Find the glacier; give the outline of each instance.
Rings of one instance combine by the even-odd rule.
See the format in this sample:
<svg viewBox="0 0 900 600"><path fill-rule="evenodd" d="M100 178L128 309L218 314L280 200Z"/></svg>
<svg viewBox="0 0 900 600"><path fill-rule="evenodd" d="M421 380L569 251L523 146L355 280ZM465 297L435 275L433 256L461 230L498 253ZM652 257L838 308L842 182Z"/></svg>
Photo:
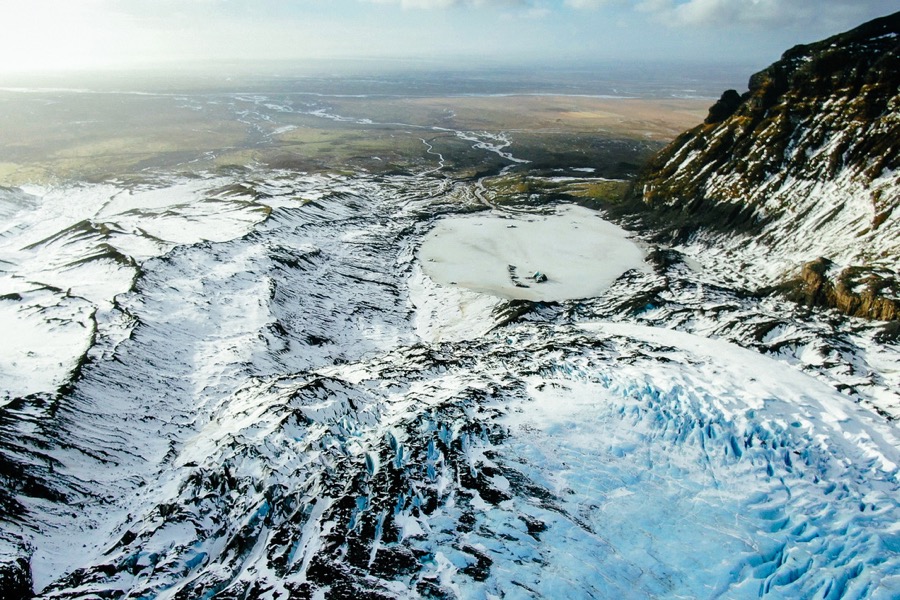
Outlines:
<svg viewBox="0 0 900 600"><path fill-rule="evenodd" d="M750 297L728 287L719 272L694 270L677 252L654 249L645 267L630 269L593 297L558 300L511 299L437 283L426 274L419 248L441 219L487 210L477 185L431 176L343 176L253 170L234 176L166 177L139 185L117 182L53 189L4 190L3 210L20 216L0 234L3 270L0 304L4 328L0 443L5 470L0 554L6 562L27 556L39 598L324 598L761 597L892 598L900 596L900 444L895 423L897 346L876 341L872 326L789 309L776 299Z"/></svg>

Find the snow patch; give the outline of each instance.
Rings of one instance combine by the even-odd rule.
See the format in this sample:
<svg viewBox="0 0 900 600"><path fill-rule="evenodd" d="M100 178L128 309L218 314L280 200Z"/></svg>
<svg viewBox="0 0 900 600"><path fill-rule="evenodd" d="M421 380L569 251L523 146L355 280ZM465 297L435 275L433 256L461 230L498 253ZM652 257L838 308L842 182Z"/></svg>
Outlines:
<svg viewBox="0 0 900 600"><path fill-rule="evenodd" d="M599 218L596 212L578 206L564 206L552 215L496 212L486 215L447 218L440 221L425 239L419 251L419 258L424 272L433 280L443 285L455 286L508 299L559 300L597 296L610 286L613 281L628 270L646 268L641 249L628 238L624 230ZM534 273L546 274L547 281L537 282Z"/></svg>

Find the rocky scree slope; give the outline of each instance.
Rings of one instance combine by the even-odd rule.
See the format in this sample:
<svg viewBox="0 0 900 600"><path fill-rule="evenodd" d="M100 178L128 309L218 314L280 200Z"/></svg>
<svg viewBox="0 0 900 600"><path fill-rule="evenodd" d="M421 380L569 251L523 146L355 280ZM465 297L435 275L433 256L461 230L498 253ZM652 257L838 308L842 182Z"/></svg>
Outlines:
<svg viewBox="0 0 900 600"><path fill-rule="evenodd" d="M809 304L837 307L847 314L887 320L900 318L900 290L896 277L900 252L900 175L898 155L900 144L900 13L895 13L817 43L797 46L785 52L780 60L750 78L748 91L742 95L729 89L711 109L705 122L688 131L655 156L635 186L631 208L640 207L644 222L659 228L676 243L723 249L706 261L727 259L751 287L774 286Z"/></svg>

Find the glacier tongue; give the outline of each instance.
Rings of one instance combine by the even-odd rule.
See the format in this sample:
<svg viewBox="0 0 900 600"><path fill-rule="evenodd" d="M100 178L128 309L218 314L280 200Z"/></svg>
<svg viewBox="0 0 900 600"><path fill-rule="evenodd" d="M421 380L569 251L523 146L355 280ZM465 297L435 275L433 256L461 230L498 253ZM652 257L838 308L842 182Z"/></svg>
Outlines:
<svg viewBox="0 0 900 600"><path fill-rule="evenodd" d="M191 188L191 200L172 205L177 190L201 184L175 181L142 197L140 211L162 211L154 232L123 226L133 194L121 192L97 214L116 214L131 246L116 246L139 273L132 287L82 299L98 315L95 338L75 377L61 392L14 399L2 410L3 457L22 460L22 475L45 486L11 488L22 517L3 525L5 535L29 539L36 587L43 597L371 597L760 597L896 597L900 592L899 442L895 426L827 385L835 365L789 365L820 331L814 322L773 323L763 338L781 349L769 357L708 336L727 330L737 343L760 347L747 323L769 323L769 306L708 283L684 285L673 266L667 276L631 270L598 298L557 302L508 301L435 284L424 274L415 251L437 216L460 211L465 185L427 178L307 176L278 172L248 175L239 187L218 181ZM78 233L78 246L87 256L109 233ZM831 328L828 333L850 350L861 338ZM5 299L18 310L27 300Z"/></svg>

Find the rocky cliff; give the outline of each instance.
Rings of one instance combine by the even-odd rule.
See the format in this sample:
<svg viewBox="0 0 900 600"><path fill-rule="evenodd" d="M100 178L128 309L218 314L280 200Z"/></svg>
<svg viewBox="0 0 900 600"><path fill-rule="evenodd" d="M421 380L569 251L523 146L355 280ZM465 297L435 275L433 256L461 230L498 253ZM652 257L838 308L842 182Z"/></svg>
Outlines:
<svg viewBox="0 0 900 600"><path fill-rule="evenodd" d="M742 94L728 89L710 110L706 121L680 136L654 158L634 190L642 209L651 208L648 218L680 243L695 242L723 249L735 261L734 270L759 286L787 285L793 295L808 302L838 307L851 314L886 319L898 318L895 278L900 254L900 169L900 92L900 12L817 43L791 48L780 60L750 78L748 91ZM827 260L828 269L816 267L829 282L811 286L810 266L802 266L820 259Z"/></svg>

